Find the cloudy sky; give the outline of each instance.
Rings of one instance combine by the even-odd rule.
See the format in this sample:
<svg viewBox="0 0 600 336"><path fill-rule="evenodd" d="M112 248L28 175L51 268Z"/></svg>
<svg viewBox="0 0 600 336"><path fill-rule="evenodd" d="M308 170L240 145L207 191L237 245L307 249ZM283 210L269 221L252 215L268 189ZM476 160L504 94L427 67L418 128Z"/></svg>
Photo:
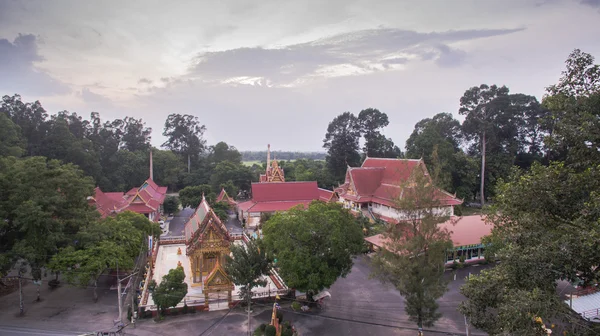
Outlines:
<svg viewBox="0 0 600 336"><path fill-rule="evenodd" d="M88 117L91 111L98 111L104 119L122 118L126 115L144 119L153 130L152 143L158 147L163 141L162 132L165 118L171 113L194 114L206 125L209 145L222 140L243 150L264 149L269 142L274 149L320 151L327 124L337 115L345 111L357 112L372 106L388 114L391 123L385 131L401 148L417 121L440 112L451 112L457 115L459 99L466 89L481 83L507 85L512 91L535 95L541 100L545 87L556 82L563 68L563 62L575 47L600 58L600 0L505 0L501 1L395 0L318 0L124 1L0 0L0 95L19 93L28 101L39 100L50 113L68 109Z"/></svg>

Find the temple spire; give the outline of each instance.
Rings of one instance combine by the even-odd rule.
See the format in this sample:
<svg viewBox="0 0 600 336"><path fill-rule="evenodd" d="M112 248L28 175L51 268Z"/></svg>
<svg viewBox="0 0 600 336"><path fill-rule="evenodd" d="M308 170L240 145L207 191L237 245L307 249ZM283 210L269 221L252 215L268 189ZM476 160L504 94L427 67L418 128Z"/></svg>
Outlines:
<svg viewBox="0 0 600 336"><path fill-rule="evenodd" d="M150 148L149 159L150 164L149 167L149 176L152 181L153 179L153 162L152 151L152 147Z"/></svg>
<svg viewBox="0 0 600 336"><path fill-rule="evenodd" d="M267 170L269 169L270 165L270 144L268 144L267 157Z"/></svg>

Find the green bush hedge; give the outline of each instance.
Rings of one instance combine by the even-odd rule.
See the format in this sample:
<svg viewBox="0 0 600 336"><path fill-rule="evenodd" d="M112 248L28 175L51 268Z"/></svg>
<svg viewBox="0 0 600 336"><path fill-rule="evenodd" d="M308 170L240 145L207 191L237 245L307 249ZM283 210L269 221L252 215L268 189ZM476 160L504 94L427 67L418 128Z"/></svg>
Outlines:
<svg viewBox="0 0 600 336"><path fill-rule="evenodd" d="M271 325L267 325L265 329L265 336L276 336L276 329L275 327Z"/></svg>

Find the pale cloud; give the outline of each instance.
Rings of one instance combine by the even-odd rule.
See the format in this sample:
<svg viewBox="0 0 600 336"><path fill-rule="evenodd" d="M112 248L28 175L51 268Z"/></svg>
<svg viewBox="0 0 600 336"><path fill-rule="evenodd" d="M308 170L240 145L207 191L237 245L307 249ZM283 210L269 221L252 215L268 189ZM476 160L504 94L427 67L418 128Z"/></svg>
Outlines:
<svg viewBox="0 0 600 336"><path fill-rule="evenodd" d="M161 130L168 113L186 113L196 115L206 124L209 143L224 140L241 149L263 149L266 143L277 144L278 148L296 150L320 150L327 123L340 113L374 106L389 114L390 125L384 132L402 148L416 121L443 111L457 113L459 98L467 88L481 83L507 85L513 91L542 96L545 87L557 81L568 53L576 47L600 57L596 34L600 28L596 1L523 0L511 2L470 0L456 1L329 0L269 0L179 1L178 5L158 0L105 1L101 3L63 0L0 1L0 94L20 93L28 100L40 99L50 112L67 109L87 116L90 111L99 111L103 119L120 118L126 115L144 119L154 130L153 143L158 146L164 141Z"/></svg>

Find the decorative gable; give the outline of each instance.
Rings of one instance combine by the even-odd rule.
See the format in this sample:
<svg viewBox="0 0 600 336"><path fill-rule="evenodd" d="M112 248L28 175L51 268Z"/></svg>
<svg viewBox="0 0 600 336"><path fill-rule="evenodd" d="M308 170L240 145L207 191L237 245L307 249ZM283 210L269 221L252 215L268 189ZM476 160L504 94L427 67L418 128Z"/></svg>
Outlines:
<svg viewBox="0 0 600 336"><path fill-rule="evenodd" d="M204 283L205 289L208 290L227 289L231 289L232 285L231 281L222 267L218 260L211 272L206 279Z"/></svg>

